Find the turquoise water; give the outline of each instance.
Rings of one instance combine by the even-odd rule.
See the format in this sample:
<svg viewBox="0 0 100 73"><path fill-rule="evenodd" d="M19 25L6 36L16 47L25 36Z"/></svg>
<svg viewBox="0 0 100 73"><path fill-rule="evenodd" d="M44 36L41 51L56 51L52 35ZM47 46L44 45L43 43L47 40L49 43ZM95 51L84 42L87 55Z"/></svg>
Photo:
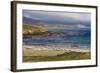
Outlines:
<svg viewBox="0 0 100 73"><path fill-rule="evenodd" d="M83 48L84 49L85 48L90 49L91 43L90 39L91 40L90 33L91 32L87 30L83 31L73 31L75 32L79 32L83 34L75 35L68 35L68 33L69 31L62 30L64 31L61 31L60 29L60 32L63 32L64 35L62 36L48 37L40 38L34 38L28 37L23 39L23 44L28 45L36 45L49 46L58 47L62 47L66 48L64 47L69 48Z"/></svg>

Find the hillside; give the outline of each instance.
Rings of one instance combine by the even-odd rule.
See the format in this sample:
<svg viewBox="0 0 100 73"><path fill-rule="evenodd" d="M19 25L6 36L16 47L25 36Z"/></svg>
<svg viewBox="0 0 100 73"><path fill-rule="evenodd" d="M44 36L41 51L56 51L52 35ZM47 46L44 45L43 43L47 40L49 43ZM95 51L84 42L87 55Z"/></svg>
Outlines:
<svg viewBox="0 0 100 73"><path fill-rule="evenodd" d="M23 26L23 34L31 34L42 33L47 31L46 27L42 25L33 25L35 26L31 25L25 24Z"/></svg>
<svg viewBox="0 0 100 73"><path fill-rule="evenodd" d="M56 36L60 36L64 35L60 32L57 32L49 31L45 26L41 25L32 25L24 24L23 27L23 33L24 37L23 35L24 38L31 37L35 38L33 37L38 38L42 38L55 36L58 37Z"/></svg>

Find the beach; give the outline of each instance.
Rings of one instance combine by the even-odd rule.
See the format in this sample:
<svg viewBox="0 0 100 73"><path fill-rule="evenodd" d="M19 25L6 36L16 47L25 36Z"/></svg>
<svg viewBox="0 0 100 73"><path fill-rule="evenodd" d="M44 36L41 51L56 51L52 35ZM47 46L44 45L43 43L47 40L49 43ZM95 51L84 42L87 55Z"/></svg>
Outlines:
<svg viewBox="0 0 100 73"><path fill-rule="evenodd" d="M90 49L86 49L76 48L59 48L46 46L36 46L24 45L23 48L23 56L40 56L38 55L43 56L50 56L51 54L51 56L59 54L62 54L66 52L73 52L71 51L76 52L90 52ZM45 51L41 54L39 53L36 53L41 51ZM48 51L49 51L49 52L48 53Z"/></svg>
<svg viewBox="0 0 100 73"><path fill-rule="evenodd" d="M90 49L85 49L75 48L71 49L73 48L59 48L44 46L36 46L24 45L23 48L23 62L34 62L49 61L54 61L69 60L77 60L90 59L91 58L90 53Z"/></svg>

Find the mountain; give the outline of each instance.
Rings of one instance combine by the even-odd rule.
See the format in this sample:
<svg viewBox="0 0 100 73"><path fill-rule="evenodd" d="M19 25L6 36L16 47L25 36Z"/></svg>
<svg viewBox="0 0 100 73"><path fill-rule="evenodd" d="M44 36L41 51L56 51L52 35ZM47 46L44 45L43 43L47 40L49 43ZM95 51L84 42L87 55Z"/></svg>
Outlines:
<svg viewBox="0 0 100 73"><path fill-rule="evenodd" d="M35 26L31 25L25 24L23 26L23 34L33 34L42 33L47 31L47 28L41 25L33 25Z"/></svg>
<svg viewBox="0 0 100 73"><path fill-rule="evenodd" d="M33 24L41 22L40 20L29 18L27 17L23 17L23 23L29 24Z"/></svg>
<svg viewBox="0 0 100 73"><path fill-rule="evenodd" d="M31 18L23 16L23 23L29 24L33 24L34 26L35 23L39 23L52 24L50 25L57 24L68 24L72 25L82 23L80 24L87 25L88 24L89 26L89 22L84 22L72 20L71 18L67 19L58 19L60 20L55 19L51 18L53 19L39 19L32 17L34 18Z"/></svg>

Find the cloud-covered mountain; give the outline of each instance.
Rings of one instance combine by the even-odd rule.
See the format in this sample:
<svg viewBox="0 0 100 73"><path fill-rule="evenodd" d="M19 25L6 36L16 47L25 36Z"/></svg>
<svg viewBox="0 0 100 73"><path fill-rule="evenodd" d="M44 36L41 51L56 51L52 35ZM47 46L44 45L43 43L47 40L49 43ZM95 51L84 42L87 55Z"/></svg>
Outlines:
<svg viewBox="0 0 100 73"><path fill-rule="evenodd" d="M43 11L29 10L23 10L23 16L29 18L36 20L34 19L39 20L49 23L57 23L55 24L60 23L60 24L62 23L66 24L64 23L69 24L67 23L73 24L78 23L76 24L80 23L84 23L82 22L86 23L90 23L91 21L91 17L90 13L85 13L71 12L61 12L57 11L59 12L49 11Z"/></svg>
<svg viewBox="0 0 100 73"><path fill-rule="evenodd" d="M55 12L45 11L41 11L27 10L23 10L23 23L32 24L30 25L35 25L39 24L44 25L49 29L51 30L56 29L66 29L70 30L73 29L71 30L78 29L90 29L91 19L91 17L90 13L83 13L69 12Z"/></svg>

